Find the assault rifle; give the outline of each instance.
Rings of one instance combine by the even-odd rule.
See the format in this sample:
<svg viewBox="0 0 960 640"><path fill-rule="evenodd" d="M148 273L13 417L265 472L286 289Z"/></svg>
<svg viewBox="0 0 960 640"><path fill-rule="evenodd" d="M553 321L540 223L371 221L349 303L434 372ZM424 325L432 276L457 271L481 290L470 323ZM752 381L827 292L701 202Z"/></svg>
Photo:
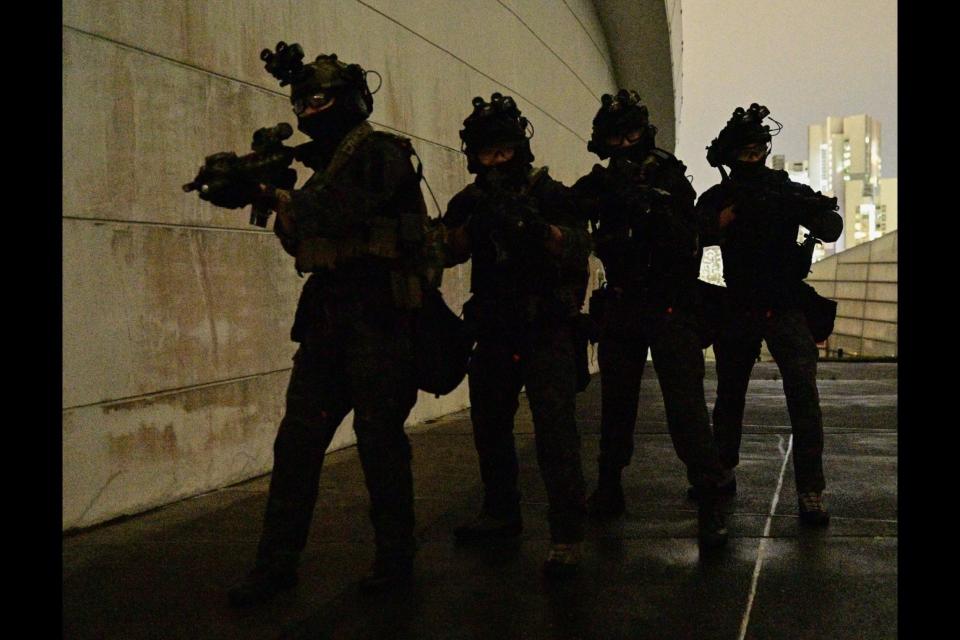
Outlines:
<svg viewBox="0 0 960 640"><path fill-rule="evenodd" d="M239 157L234 152L222 152L207 156L193 181L182 186L184 192L197 191L200 198L217 206L234 209L253 204L249 223L265 228L270 212L257 199L260 183L282 189L293 189L297 178L296 170L289 168L294 159L295 148L286 146L282 143L292 135L293 129L288 123L280 123L275 126L258 129L253 135L251 147L253 152Z"/></svg>

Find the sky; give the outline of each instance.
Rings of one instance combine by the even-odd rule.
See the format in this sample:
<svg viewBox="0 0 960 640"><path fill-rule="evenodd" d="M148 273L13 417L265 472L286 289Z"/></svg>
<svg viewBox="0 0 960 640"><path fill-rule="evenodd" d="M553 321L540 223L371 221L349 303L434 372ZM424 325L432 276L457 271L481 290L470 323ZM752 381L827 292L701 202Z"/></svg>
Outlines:
<svg viewBox="0 0 960 640"><path fill-rule="evenodd" d="M735 107L757 102L766 106L785 129L773 139L773 154L784 154L788 163L807 159L807 125L823 122L828 115L840 116L867 113L881 123L882 177L897 177L897 0L682 0L683 59L682 100L676 155L686 163L698 193L720 180L718 171L705 161L705 148L728 120Z"/></svg>

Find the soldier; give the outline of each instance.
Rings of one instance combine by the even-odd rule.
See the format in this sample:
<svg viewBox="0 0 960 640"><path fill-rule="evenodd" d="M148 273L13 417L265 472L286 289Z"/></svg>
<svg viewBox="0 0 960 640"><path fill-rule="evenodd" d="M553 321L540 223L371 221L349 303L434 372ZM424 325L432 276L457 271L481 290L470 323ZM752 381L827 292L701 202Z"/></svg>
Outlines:
<svg viewBox="0 0 960 640"><path fill-rule="evenodd" d="M812 289L802 281L809 271L814 241L797 244L800 224L816 237L831 242L839 238L843 222L836 210L836 198L828 198L788 179L786 172L768 169L765 165L774 132L762 122L770 110L755 103L748 109L738 108L708 149L707 160L721 171L722 182L705 191L696 205L704 246L719 244L723 260L723 273L729 296L729 308L714 346L717 360L718 392L713 414L715 435L722 463L731 475L724 488L730 494L737 490L732 470L738 465L745 397L752 368L760 353L761 340L765 341L781 373L794 438L793 459L801 522L825 526L830 519L821 497L825 484L822 465L823 429L816 378L818 350L809 326L813 318L806 306ZM729 178L722 165L732 168Z"/></svg>
<svg viewBox="0 0 960 640"><path fill-rule="evenodd" d="M588 500L590 515L601 518L615 517L626 510L620 472L631 460L641 380L649 350L652 355L665 405L668 426L677 456L684 462L690 482L704 493L698 516L699 543L707 549L723 545L727 539L725 518L715 489L724 476L710 428L703 387L704 365L702 338L698 321L699 291L697 284L701 254L694 215L695 192L685 176L685 165L669 153L655 146L656 128L649 123L648 111L636 91L621 90L615 95L605 94L595 118L588 148L602 159L611 158L608 168L598 164L574 185L575 193L594 224L596 252L604 266L608 284L591 299L591 314L601 326L598 351L602 399L598 486Z"/></svg>
<svg viewBox="0 0 960 640"><path fill-rule="evenodd" d="M548 496L551 548L543 570L548 577L568 576L577 569L584 532L584 489L580 456L580 441L575 420L575 397L578 381L576 362L576 321L585 293L589 239L567 188L549 176L546 167L535 168L526 132L528 124L511 98L494 92L489 102L474 97L473 110L460 133L470 171L477 179L452 198L443 220L449 229L450 265L462 263L472 256L471 298L464 306L465 319L476 328L477 343L468 372L474 437L484 489L483 505L476 519L454 530L457 540L462 543L517 536L522 532L517 456L512 432L521 388L526 387L534 422L537 458Z"/></svg>
<svg viewBox="0 0 960 640"><path fill-rule="evenodd" d="M317 496L324 453L341 421L352 409L360 459L370 497L370 514L376 538L376 557L372 570L360 584L365 591L400 585L410 577L415 549L411 449L402 426L417 398L411 317L422 297L408 259L416 247L416 237L405 237L405 230L422 228L426 210L411 159L412 147L407 139L373 130L367 122L374 102L362 67L337 60L336 54L321 55L305 66L301 47L279 43L275 54L266 49L262 55L271 74L292 87L291 100L300 130L312 139L296 149L297 159L316 172L300 189L282 189L269 185L236 185L229 207L253 200L260 207L277 212L274 230L286 251L296 259L297 272L311 272L299 299L291 336L299 344L286 396L286 411L274 444L274 465L256 563L247 577L227 593L233 606L248 606L265 601L296 584L299 556L304 548Z"/></svg>

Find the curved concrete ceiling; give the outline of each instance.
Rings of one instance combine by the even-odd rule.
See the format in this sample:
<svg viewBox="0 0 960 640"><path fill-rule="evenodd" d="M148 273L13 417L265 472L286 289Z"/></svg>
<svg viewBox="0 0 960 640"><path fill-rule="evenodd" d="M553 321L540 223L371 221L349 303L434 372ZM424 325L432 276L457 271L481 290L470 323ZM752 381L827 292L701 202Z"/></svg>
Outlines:
<svg viewBox="0 0 960 640"><path fill-rule="evenodd" d="M604 31L618 87L636 89L649 109L652 123L658 128L657 146L673 152L676 140L676 127L674 75L671 58L671 39L665 0L592 0Z"/></svg>

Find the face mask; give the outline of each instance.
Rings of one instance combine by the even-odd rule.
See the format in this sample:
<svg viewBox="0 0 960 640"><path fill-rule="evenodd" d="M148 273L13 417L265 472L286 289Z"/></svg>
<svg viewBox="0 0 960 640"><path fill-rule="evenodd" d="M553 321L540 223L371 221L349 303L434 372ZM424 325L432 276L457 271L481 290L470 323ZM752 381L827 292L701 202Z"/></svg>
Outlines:
<svg viewBox="0 0 960 640"><path fill-rule="evenodd" d="M298 130L302 132L315 140L340 140L363 119L358 116L336 107L327 111L314 114L305 118L298 117Z"/></svg>
<svg viewBox="0 0 960 640"><path fill-rule="evenodd" d="M478 172L478 182L481 184L499 184L503 185L516 186L521 184L525 181L528 170L527 166L518 154L509 160L493 167L485 167L481 166Z"/></svg>
<svg viewBox="0 0 960 640"><path fill-rule="evenodd" d="M638 163L643 161L648 154L649 149L642 141L627 147L612 148L610 155L613 158L622 158Z"/></svg>
<svg viewBox="0 0 960 640"><path fill-rule="evenodd" d="M759 176L765 168L765 165L763 161L750 162L746 161L734 160L731 165L731 175L735 177L751 178Z"/></svg>

